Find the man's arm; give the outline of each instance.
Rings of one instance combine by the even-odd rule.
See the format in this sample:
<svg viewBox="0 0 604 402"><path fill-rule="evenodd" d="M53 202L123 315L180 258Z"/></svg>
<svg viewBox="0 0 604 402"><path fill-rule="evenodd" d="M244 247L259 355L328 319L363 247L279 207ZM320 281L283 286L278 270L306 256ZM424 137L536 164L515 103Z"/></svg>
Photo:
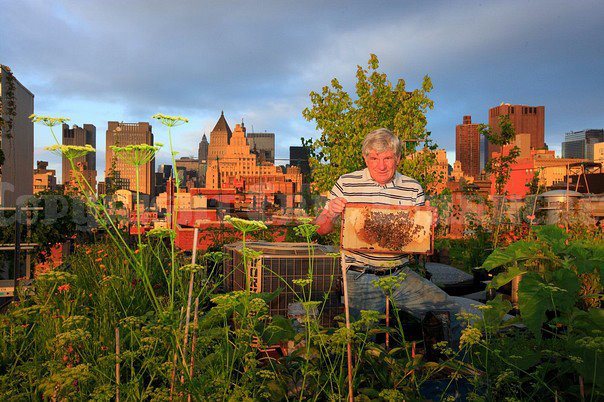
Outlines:
<svg viewBox="0 0 604 402"><path fill-rule="evenodd" d="M346 199L339 197L329 201L324 209L320 215L316 218L315 223L318 227L316 232L320 235L325 235L333 231L334 227L334 222L337 217L341 214L344 209L346 203Z"/></svg>

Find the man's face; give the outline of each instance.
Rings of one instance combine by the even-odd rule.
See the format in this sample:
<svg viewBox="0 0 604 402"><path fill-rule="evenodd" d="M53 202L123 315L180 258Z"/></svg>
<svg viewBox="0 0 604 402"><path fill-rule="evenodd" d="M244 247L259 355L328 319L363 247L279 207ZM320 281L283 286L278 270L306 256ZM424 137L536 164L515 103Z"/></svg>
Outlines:
<svg viewBox="0 0 604 402"><path fill-rule="evenodd" d="M368 155L363 157L373 179L381 185L384 185L392 180L395 174L400 157L396 156L394 152L390 150L379 153L374 150L371 150Z"/></svg>

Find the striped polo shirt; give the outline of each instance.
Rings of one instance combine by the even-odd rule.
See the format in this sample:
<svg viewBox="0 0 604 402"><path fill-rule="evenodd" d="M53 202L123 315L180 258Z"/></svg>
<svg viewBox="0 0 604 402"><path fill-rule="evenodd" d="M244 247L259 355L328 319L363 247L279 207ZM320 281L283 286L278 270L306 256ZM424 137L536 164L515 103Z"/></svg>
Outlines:
<svg viewBox="0 0 604 402"><path fill-rule="evenodd" d="M328 200L341 197L349 202L391 205L422 206L425 201L424 191L418 181L397 172L392 180L384 185L378 183L371 177L368 167L362 170L343 175L339 178L329 194ZM401 254L379 254L342 250L346 266L352 265L380 267L388 268L408 262L406 256Z"/></svg>

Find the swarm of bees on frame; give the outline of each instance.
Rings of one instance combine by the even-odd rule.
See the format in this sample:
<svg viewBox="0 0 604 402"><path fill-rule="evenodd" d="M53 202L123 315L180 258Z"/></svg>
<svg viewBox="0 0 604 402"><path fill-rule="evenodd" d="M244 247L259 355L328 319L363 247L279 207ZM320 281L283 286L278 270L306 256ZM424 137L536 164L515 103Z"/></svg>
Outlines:
<svg viewBox="0 0 604 402"><path fill-rule="evenodd" d="M373 211L366 207L362 212L364 220L364 227L357 232L359 238L367 243L376 244L383 248L391 250L400 250L414 240L418 238L420 234L426 235L425 230L421 225L415 224L415 211L411 210L407 211L398 211L394 213L389 213L377 211Z"/></svg>

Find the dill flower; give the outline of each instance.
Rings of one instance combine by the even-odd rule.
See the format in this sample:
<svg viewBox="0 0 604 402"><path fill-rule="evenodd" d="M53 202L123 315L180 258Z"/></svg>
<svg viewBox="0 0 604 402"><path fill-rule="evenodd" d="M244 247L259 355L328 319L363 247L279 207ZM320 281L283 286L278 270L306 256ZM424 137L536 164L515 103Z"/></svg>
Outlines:
<svg viewBox="0 0 604 402"><path fill-rule="evenodd" d="M392 295L394 291L400 287L402 283L406 278L406 273L399 273L398 275L392 276L385 276L373 281L373 286L382 290L385 295Z"/></svg>
<svg viewBox="0 0 604 402"><path fill-rule="evenodd" d="M215 264L222 262L224 259L228 257L226 253L219 251L215 251L217 252L206 252L203 256L202 258L203 260L211 262Z"/></svg>
<svg viewBox="0 0 604 402"><path fill-rule="evenodd" d="M138 167L147 163L152 160L163 144L158 143L157 145L144 144L128 145L123 147L117 146L110 146L117 158L130 165Z"/></svg>
<svg viewBox="0 0 604 402"><path fill-rule="evenodd" d="M93 148L89 143L84 146L68 145L62 145L56 144L54 145L45 147L44 149L53 153L58 156L63 156L72 162L75 159L82 157L90 153L96 152L95 148Z"/></svg>
<svg viewBox="0 0 604 402"><path fill-rule="evenodd" d="M234 228L240 231L245 234L245 233L268 229L266 225L263 222L254 220L247 220L229 216L231 215L226 215L223 220L232 224Z"/></svg>
<svg viewBox="0 0 604 402"><path fill-rule="evenodd" d="M312 284L313 280L309 278L305 278L307 279L294 279L292 280L293 284L298 286L302 288L306 286L308 286Z"/></svg>
<svg viewBox="0 0 604 402"><path fill-rule="evenodd" d="M46 126L51 127L61 124L62 124L70 120L70 118L64 117L54 117L42 115L32 114L28 118L34 123L40 123Z"/></svg>
<svg viewBox="0 0 604 402"><path fill-rule="evenodd" d="M477 344L480 340L482 336L482 332L478 328L472 327L467 327L462 330L460 338L460 348L466 345L471 346Z"/></svg>
<svg viewBox="0 0 604 402"><path fill-rule="evenodd" d="M182 266L178 269L181 271L186 272L196 273L204 269L205 269L205 267L201 265L195 264L187 264Z"/></svg>
<svg viewBox="0 0 604 402"><path fill-rule="evenodd" d="M174 116L166 115L158 113L158 114L153 115L152 118L159 120L161 124L162 124L168 127L173 127L181 125L189 122L189 119L182 116Z"/></svg>
<svg viewBox="0 0 604 402"><path fill-rule="evenodd" d="M247 261L252 261L258 259L262 254L262 252L253 249L248 247L244 247L242 250L243 255Z"/></svg>
<svg viewBox="0 0 604 402"><path fill-rule="evenodd" d="M148 237L153 237L161 239L162 238L170 238L172 239L176 237L176 234L174 230L166 228L158 227L148 231L147 234Z"/></svg>
<svg viewBox="0 0 604 402"><path fill-rule="evenodd" d="M303 223L293 228L295 234L308 240L312 239L311 238L316 232L319 226L311 223L312 222L307 221L307 219L304 219Z"/></svg>

